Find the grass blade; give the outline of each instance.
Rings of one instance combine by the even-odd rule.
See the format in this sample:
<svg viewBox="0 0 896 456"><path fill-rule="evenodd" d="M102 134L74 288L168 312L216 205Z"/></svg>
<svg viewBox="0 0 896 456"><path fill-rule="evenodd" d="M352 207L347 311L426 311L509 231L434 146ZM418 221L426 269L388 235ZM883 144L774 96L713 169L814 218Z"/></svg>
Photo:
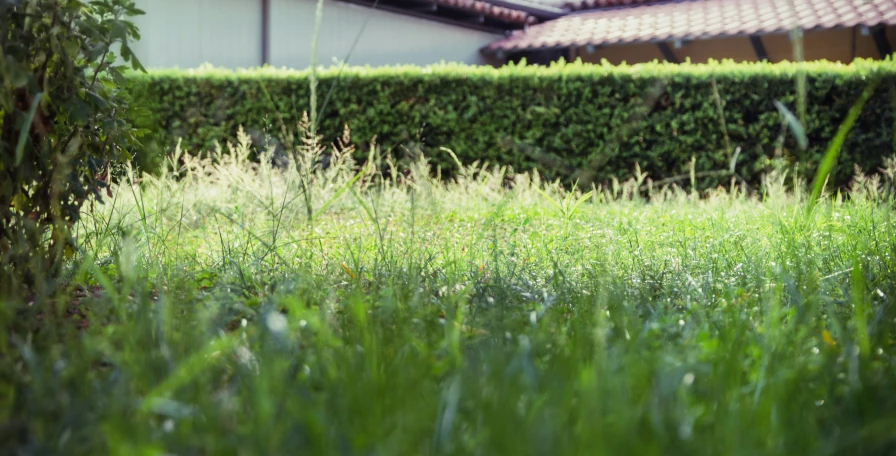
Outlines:
<svg viewBox="0 0 896 456"><path fill-rule="evenodd" d="M15 151L15 159L14 163L17 167L21 162L24 152L24 147L36 113L36 111L40 103L43 93L37 93L34 97L30 109L26 116L25 123L20 131Z"/></svg>
<svg viewBox="0 0 896 456"><path fill-rule="evenodd" d="M312 134L316 134L317 118L317 87L318 83L317 76L318 54L318 44L321 25L323 12L323 6L324 0L318 0L315 13L315 20L312 41L310 85L310 118Z"/></svg>
<svg viewBox="0 0 896 456"><path fill-rule="evenodd" d="M328 91L320 110L321 112L325 112L331 98L337 86L341 76L348 63L348 62L361 38L373 14L373 11L371 11L367 16L353 42L349 49L345 59L344 59L336 76ZM370 10L375 10L378 6L380 0L375 0ZM315 130L318 126L319 118L314 125Z"/></svg>
<svg viewBox="0 0 896 456"><path fill-rule="evenodd" d="M855 312L853 316L855 335L862 356L868 356L870 352L871 346L868 323L868 316L871 311L866 294L866 284L865 277L862 266L858 257L854 258L853 269L851 275L851 290L850 294L853 302Z"/></svg>
<svg viewBox="0 0 896 456"><path fill-rule="evenodd" d="M857 120L860 113L874 92L879 81L878 79L874 79L869 84L852 107L843 123L842 123L824 155L817 171L813 182L811 195L807 207L807 214L812 211L820 196L827 178L833 170L841 149L843 143L848 133Z"/></svg>
<svg viewBox="0 0 896 456"><path fill-rule="evenodd" d="M152 390L147 396L141 406L141 410L145 412L150 410L153 405L158 398L164 398L186 384L201 372L219 359L215 353L223 353L228 351L236 344L236 338L232 337L223 337L217 339L199 351L190 356L180 364L179 368Z"/></svg>
<svg viewBox="0 0 896 456"><path fill-rule="evenodd" d="M790 128L800 148L804 150L808 147L808 140L805 129L800 121L784 104L775 99L774 104L783 117Z"/></svg>
<svg viewBox="0 0 896 456"><path fill-rule="evenodd" d="M343 186L328 200L316 211L313 214L311 218L313 220L323 213L337 200L357 182L362 176L366 174L372 169L373 165L372 161L368 161L368 164Z"/></svg>
<svg viewBox="0 0 896 456"><path fill-rule="evenodd" d="M549 202L558 209L561 213L565 213L563 206L552 198L545 192L541 189L541 188L537 187L535 189Z"/></svg>

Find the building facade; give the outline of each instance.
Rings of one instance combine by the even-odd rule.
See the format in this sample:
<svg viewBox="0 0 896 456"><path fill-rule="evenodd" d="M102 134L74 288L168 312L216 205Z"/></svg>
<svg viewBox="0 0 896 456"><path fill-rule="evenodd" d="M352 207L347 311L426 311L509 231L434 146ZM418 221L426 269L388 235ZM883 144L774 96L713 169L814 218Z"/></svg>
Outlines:
<svg viewBox="0 0 896 456"><path fill-rule="evenodd" d="M709 60L764 61L796 60L790 31L802 29L804 60L827 60L848 63L857 58L882 58L893 53L896 43L896 0L325 0L318 46L318 63L325 66L348 59L348 65L427 65L444 61L477 65L500 65L525 58L529 63L546 64L559 59L632 64L656 60L701 63ZM245 68L266 65L302 69L310 65L317 0L138 0L137 5L148 13L135 19L143 38L131 47L147 68L173 67L190 68L206 63L227 68Z"/></svg>
<svg viewBox="0 0 896 456"><path fill-rule="evenodd" d="M311 62L311 48L317 4L316 0L137 0L137 6L148 13L134 19L141 32L141 40L131 47L147 68L192 68L206 63L227 68L248 68L268 64L276 67L307 68ZM318 61L322 66L346 59L354 44L348 63L352 65L370 65L374 66L404 64L425 65L442 61L478 64L500 63L497 58L480 52L480 48L503 37L502 28L452 22L436 16L412 15L390 9L332 0L325 0L318 46Z"/></svg>

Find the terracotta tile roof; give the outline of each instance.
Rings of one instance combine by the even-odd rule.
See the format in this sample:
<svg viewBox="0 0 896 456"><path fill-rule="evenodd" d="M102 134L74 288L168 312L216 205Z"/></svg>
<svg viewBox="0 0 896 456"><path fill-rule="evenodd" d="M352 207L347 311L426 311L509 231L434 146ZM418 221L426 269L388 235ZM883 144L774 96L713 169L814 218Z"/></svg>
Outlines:
<svg viewBox="0 0 896 456"><path fill-rule="evenodd" d="M434 0L434 3L474 12L486 16L512 23L523 24L534 24L538 19L524 12L493 5L485 1L475 0Z"/></svg>
<svg viewBox="0 0 896 456"><path fill-rule="evenodd" d="M567 15L551 21L531 26L485 47L483 52L529 50L591 45L697 39L727 36L784 32L796 25L805 30L844 27L860 25L873 26L880 24L896 25L896 0L792 0L792 4L784 0L670 0L661 3L602 9ZM636 0L587 0L592 2L611 1L623 2Z"/></svg>

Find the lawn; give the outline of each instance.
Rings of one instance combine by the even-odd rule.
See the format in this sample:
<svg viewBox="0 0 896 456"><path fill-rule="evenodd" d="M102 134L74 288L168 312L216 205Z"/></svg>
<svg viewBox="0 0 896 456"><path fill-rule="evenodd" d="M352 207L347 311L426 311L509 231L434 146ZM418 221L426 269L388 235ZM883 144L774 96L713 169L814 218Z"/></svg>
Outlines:
<svg viewBox="0 0 896 456"><path fill-rule="evenodd" d="M3 338L0 391L1 437L24 454L378 454L784 455L893 454L896 448L896 234L892 175L859 180L851 191L832 195L808 211L804 192L791 190L795 173L771 173L762 189L733 187L697 195L687 184L653 189L643 177L571 195L533 175L514 175L490 168L468 167L456 179L437 181L419 160L398 181L382 180L369 168L358 178L348 157L334 155L327 170L309 168L315 157L299 154L299 165L285 170L249 164L245 144L215 162L184 158L166 174L119 185L104 205L94 204L76 230L85 258L69 268L70 290L30 337ZM5 329L27 320L2 309Z"/></svg>

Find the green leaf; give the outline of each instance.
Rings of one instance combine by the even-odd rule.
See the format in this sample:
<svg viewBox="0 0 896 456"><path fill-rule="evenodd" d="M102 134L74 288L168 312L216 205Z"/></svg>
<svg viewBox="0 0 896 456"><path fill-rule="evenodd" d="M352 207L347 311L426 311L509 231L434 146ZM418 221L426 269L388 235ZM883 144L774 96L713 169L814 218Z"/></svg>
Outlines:
<svg viewBox="0 0 896 456"><path fill-rule="evenodd" d="M94 91L87 90L85 92L88 98L96 104L99 109L103 109L110 106L108 101Z"/></svg>
<svg viewBox="0 0 896 456"><path fill-rule="evenodd" d="M18 61L15 60L13 56L7 54L6 59L7 73L4 78L8 77L9 84L15 89L21 88L26 86L30 79L30 74L22 68Z"/></svg>
<svg viewBox="0 0 896 456"><path fill-rule="evenodd" d="M136 56L132 54L130 60L131 65L134 70L136 70L140 71L144 73L147 71L140 61Z"/></svg>
<svg viewBox="0 0 896 456"><path fill-rule="evenodd" d="M125 25L120 21L111 21L110 28L109 37L115 40L126 40L128 36L128 31Z"/></svg>
<svg viewBox="0 0 896 456"><path fill-rule="evenodd" d="M85 54L85 58L89 60L97 60L108 50L108 46L104 43L98 43L98 44L90 48L88 52Z"/></svg>
<svg viewBox="0 0 896 456"><path fill-rule="evenodd" d="M76 99L72 103L70 114L75 122L79 124L85 124L88 120L93 110L82 100Z"/></svg>
<svg viewBox="0 0 896 456"><path fill-rule="evenodd" d="M133 55L132 51L126 42L122 42L121 45L120 50L122 58L127 62L130 61Z"/></svg>

